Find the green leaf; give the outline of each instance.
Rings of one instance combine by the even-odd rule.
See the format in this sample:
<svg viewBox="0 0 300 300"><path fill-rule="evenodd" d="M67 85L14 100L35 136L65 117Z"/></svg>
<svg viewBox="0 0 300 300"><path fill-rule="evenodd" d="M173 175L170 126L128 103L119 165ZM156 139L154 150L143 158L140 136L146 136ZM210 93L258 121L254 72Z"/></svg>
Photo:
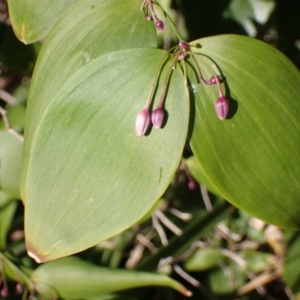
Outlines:
<svg viewBox="0 0 300 300"><path fill-rule="evenodd" d="M165 128L158 130L153 128L147 137L137 137L135 131L135 120L138 113L144 106L159 64L166 52L155 49L129 49L106 54L82 68L72 76L50 102L39 124L31 146L31 155L24 155L25 164L29 167L26 170L26 180L23 185L25 204L25 219L26 241L29 254L39 261L51 260L83 250L115 235L134 224L153 207L155 201L163 194L172 178L180 161L187 134L189 107L188 95L181 70L178 68L173 71L165 102L165 106L168 116ZM161 78L162 82L173 63L169 62L165 65ZM34 114L29 116L29 120L34 120ZM158 95L161 88L161 82L158 88Z"/></svg>
<svg viewBox="0 0 300 300"><path fill-rule="evenodd" d="M19 192L19 186L21 166L22 155L22 151L23 143L10 133L4 131L0 131L0 187L2 191L13 197L18 198L20 197Z"/></svg>
<svg viewBox="0 0 300 300"><path fill-rule="evenodd" d="M27 109L28 120L26 127L24 150L25 154L30 156L32 139L41 117L49 102L65 82L78 70L83 66L92 61L104 53L121 49L136 47L156 47L157 44L155 27L152 22L147 22L140 10L140 0L120 0L100 1L88 0L77 3L61 20L49 35L42 49L37 62L31 84ZM28 165L24 164L22 169L26 171Z"/></svg>
<svg viewBox="0 0 300 300"><path fill-rule="evenodd" d="M293 238L289 244L289 246L283 269L283 278L285 282L295 295L300 295L300 241L300 237L298 233L297 233L295 234L294 234Z"/></svg>
<svg viewBox="0 0 300 300"><path fill-rule="evenodd" d="M195 41L194 44L201 44L202 48L197 50L215 61L226 80L223 87L230 102L230 112L228 118L224 121L220 121L215 114L214 105L218 97L218 91L216 86L205 86L196 82L195 75L189 70L190 80L194 90L193 96L195 103L195 109L191 116L194 121L190 140L193 151L207 180L217 189L219 194L239 208L265 221L283 227L296 228L300 226L299 218L300 210L299 202L300 194L300 156L299 152L300 138L299 132L300 122L299 113L300 79L299 72L286 57L275 49L259 41L246 37L230 35L225 35ZM203 60L203 56L196 55L205 77L209 78L213 75L211 70Z"/></svg>
<svg viewBox="0 0 300 300"><path fill-rule="evenodd" d="M247 265L247 270L253 273L259 273L264 271L268 269L269 268L273 267L276 262L274 255L267 253L259 251L249 249L238 253L245 261Z"/></svg>
<svg viewBox="0 0 300 300"><path fill-rule="evenodd" d="M11 128L18 132L22 132L24 128L25 118L25 107L22 105L15 105L17 106L12 106L6 107L7 114L7 118L9 122ZM0 130L5 130L5 124L2 119L0 122Z"/></svg>
<svg viewBox="0 0 300 300"><path fill-rule="evenodd" d="M6 277L10 279L16 281L14 282L19 282L28 286L29 286L30 282L28 277L27 274L22 271L19 267L20 266L15 265L7 256L0 252L0 262L3 268L1 271L3 270Z"/></svg>
<svg viewBox="0 0 300 300"><path fill-rule="evenodd" d="M185 164L186 164L188 170L192 176L198 183L203 184L204 184L207 189L217 195L218 195L218 191L216 187L214 187L212 183L202 170L201 165L195 157L196 156L193 156L185 160Z"/></svg>
<svg viewBox="0 0 300 300"><path fill-rule="evenodd" d="M79 0L66 0L62 1L58 0L52 0L50 6L48 0L29 0L25 1L19 0L8 0L8 4L10 19L15 33L19 40L26 44L35 42L45 37L60 17L63 12L75 3Z"/></svg>
<svg viewBox="0 0 300 300"><path fill-rule="evenodd" d="M246 281L246 277L241 267L235 263L229 261L227 265L223 265L222 268L218 267L211 270L206 274L205 279L205 286L207 286L214 295L228 295L233 293L244 285Z"/></svg>
<svg viewBox="0 0 300 300"><path fill-rule="evenodd" d="M74 257L69 257L46 263L40 266L32 273L31 278L38 293L47 298L78 299L84 299L104 293L110 293L127 289L146 286L164 286L172 288L189 297L190 292L184 288L181 284L170 278L164 275L120 269L110 269L96 266L87 262L78 259Z"/></svg>
<svg viewBox="0 0 300 300"><path fill-rule="evenodd" d="M6 247L7 233L9 229L16 209L17 203L11 196L7 194L0 190L0 249L4 249Z"/></svg>
<svg viewBox="0 0 300 300"><path fill-rule="evenodd" d="M224 258L224 256L218 249L214 248L205 248L203 249L198 249L190 256L184 261L184 266L187 271L202 271L218 266L219 262Z"/></svg>

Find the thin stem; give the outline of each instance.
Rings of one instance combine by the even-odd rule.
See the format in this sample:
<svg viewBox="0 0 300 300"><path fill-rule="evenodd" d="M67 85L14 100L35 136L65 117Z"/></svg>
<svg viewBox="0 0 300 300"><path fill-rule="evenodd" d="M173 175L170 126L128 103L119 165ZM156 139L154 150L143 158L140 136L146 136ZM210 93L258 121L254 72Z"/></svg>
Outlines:
<svg viewBox="0 0 300 300"><path fill-rule="evenodd" d="M153 226L157 232L159 236L163 246L167 246L168 245L168 241L165 233L162 226L160 224L156 215L154 213L152 216L152 220Z"/></svg>
<svg viewBox="0 0 300 300"><path fill-rule="evenodd" d="M161 94L159 101L158 106L159 107L161 108L163 104L165 97L168 85L172 71L176 64L178 60L178 56L176 55L174 60L171 66L168 71L167 75L162 87Z"/></svg>
<svg viewBox="0 0 300 300"><path fill-rule="evenodd" d="M203 59L212 72L215 78L215 82L216 81L219 92L219 97L224 97L224 96L220 83L220 81L216 73L208 61L205 56L201 55L203 56Z"/></svg>
<svg viewBox="0 0 300 300"><path fill-rule="evenodd" d="M194 62L194 66L195 66L198 78L199 81L204 84L207 84L207 82L204 78L201 71L197 61L194 56L193 53L190 53L190 55L192 59Z"/></svg>
<svg viewBox="0 0 300 300"><path fill-rule="evenodd" d="M186 69L185 60L182 60L183 70L184 82L186 86L187 84L187 74Z"/></svg>
<svg viewBox="0 0 300 300"><path fill-rule="evenodd" d="M5 91L1 89L0 90L0 98L6 102L7 103L11 105L15 105L18 104L17 100L10 94Z"/></svg>
<svg viewBox="0 0 300 300"><path fill-rule="evenodd" d="M207 211L212 211L213 209L210 199L208 192L206 188L203 184L200 184L200 188L201 194L204 202L205 208L206 206Z"/></svg>
<svg viewBox="0 0 300 300"><path fill-rule="evenodd" d="M179 228L172 222L159 210L158 210L154 213L158 219L168 228L176 235L178 236L182 235L182 230Z"/></svg>
<svg viewBox="0 0 300 300"><path fill-rule="evenodd" d="M160 8L163 12L165 17L169 24L172 29L177 37L177 38L179 41L183 41L185 40L180 33L177 28L173 21L170 17L158 2L152 2L155 4L160 7Z"/></svg>
<svg viewBox="0 0 300 300"><path fill-rule="evenodd" d="M147 100L145 108L149 108L150 104L154 94L157 84L157 82L162 70L162 66L165 61L167 60L167 55L168 57L169 53L168 51L162 58L159 64L158 69L156 73L155 77L152 84L150 92L148 97Z"/></svg>
<svg viewBox="0 0 300 300"><path fill-rule="evenodd" d="M174 267L173 268L176 273L192 285L196 287L199 287L200 286L200 282L191 276L187 273L178 265L174 265Z"/></svg>
<svg viewBox="0 0 300 300"><path fill-rule="evenodd" d="M210 64L205 55L204 55L200 53L195 52L195 54L200 55L202 59L206 64L209 68L213 74L214 77L218 88L219 93L219 97L224 97L223 91L221 87L220 81L215 71ZM191 55L192 56L193 56L192 52Z"/></svg>

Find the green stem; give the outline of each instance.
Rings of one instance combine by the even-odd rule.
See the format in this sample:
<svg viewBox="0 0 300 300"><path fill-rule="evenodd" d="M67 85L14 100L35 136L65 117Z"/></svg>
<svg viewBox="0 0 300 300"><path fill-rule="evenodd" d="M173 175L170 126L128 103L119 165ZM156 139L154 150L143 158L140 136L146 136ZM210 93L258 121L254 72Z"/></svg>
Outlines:
<svg viewBox="0 0 300 300"><path fill-rule="evenodd" d="M154 94L157 84L157 82L162 70L162 67L165 62L168 59L169 53L168 51L162 58L159 64L159 66L157 71L152 85L151 88L149 95L147 99L146 106L146 108L149 108L150 104Z"/></svg>
<svg viewBox="0 0 300 300"><path fill-rule="evenodd" d="M158 107L162 107L165 97L168 85L173 68L175 67L178 60L178 58L176 55L175 58L171 66L168 71L165 81L164 81L162 89L161 94L158 105Z"/></svg>
<svg viewBox="0 0 300 300"><path fill-rule="evenodd" d="M180 33L177 28L173 21L170 17L158 2L152 2L155 4L160 7L160 8L163 12L165 17L169 24L172 29L177 37L177 38L179 41L183 41L185 40Z"/></svg>

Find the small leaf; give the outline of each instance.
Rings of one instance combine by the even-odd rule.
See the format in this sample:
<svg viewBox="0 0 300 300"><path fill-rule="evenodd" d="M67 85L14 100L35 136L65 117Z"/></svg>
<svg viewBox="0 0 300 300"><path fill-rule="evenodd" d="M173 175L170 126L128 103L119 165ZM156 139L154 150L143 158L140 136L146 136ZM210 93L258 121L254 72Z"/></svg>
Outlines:
<svg viewBox="0 0 300 300"><path fill-rule="evenodd" d="M17 201L13 200L11 196L6 194L2 191L0 189L0 249L4 249L6 246L7 234L11 224L17 205Z"/></svg>
<svg viewBox="0 0 300 300"><path fill-rule="evenodd" d="M87 262L80 260L75 257L69 257L46 263L40 266L32 273L31 278L37 291L44 297L48 298L58 297L64 299L84 299L104 293L110 293L138 287L149 286L165 286L175 289L187 297L192 294L179 283L172 279L164 275L120 269L110 269L96 266Z"/></svg>
<svg viewBox="0 0 300 300"><path fill-rule="evenodd" d="M187 134L189 107L188 97L181 70L177 68L173 71L165 101L165 107L168 112L168 120L163 130L152 130L146 137L137 137L135 131L135 123L136 115L145 104L160 61L166 52L155 49L130 49L105 54L82 68L72 76L50 102L41 119L32 143L30 155L25 155L24 159L27 166L26 173L26 182L22 182L25 202L25 220L26 242L29 254L39 261L51 260L83 250L111 237L126 229L142 218L153 206L166 189L173 176L180 161ZM167 72L172 66L172 62L167 62L161 76L163 81ZM162 81L157 89L161 89Z"/></svg>
<svg viewBox="0 0 300 300"><path fill-rule="evenodd" d="M4 131L0 131L0 187L2 191L13 197L18 198L20 197L19 192L19 185L21 168L22 152L23 143L10 133Z"/></svg>
<svg viewBox="0 0 300 300"><path fill-rule="evenodd" d="M299 202L300 194L300 157L299 153L300 137L298 130L300 123L299 113L300 109L300 73L285 56L275 49L259 41L246 37L231 35L224 35L203 39L192 43L202 45L197 51L209 57L216 62L226 81L222 85L230 104L229 116L223 121L218 120L214 110L214 104L219 95L216 86L205 86L198 84L193 71L189 70L189 77L194 89L192 96L195 102L195 110L191 117L195 119L190 141L193 151L210 186L217 189L218 193L237 207L265 221L282 227L293 228L300 228L299 218L300 210ZM204 56L196 55L205 78L209 78L213 75L211 70L204 61Z"/></svg>
<svg viewBox="0 0 300 300"><path fill-rule="evenodd" d="M203 249L198 249L190 256L184 261L184 266L187 271L203 271L217 266L219 263L224 257L224 256L218 249L212 248L205 248Z"/></svg>
<svg viewBox="0 0 300 300"><path fill-rule="evenodd" d="M285 282L295 295L300 295L300 241L300 236L296 233L291 241L289 246L287 255L284 263L283 272L283 278Z"/></svg>
<svg viewBox="0 0 300 300"><path fill-rule="evenodd" d="M241 267L233 262L229 262L228 264L221 267L215 268L209 271L205 277L205 284L210 290L214 295L226 295L234 293L238 289L244 285L246 281L246 276L242 271Z"/></svg>
<svg viewBox="0 0 300 300"><path fill-rule="evenodd" d="M262 272L273 266L274 266L275 262L276 262L274 257L275 256L268 253L265 253L260 251L250 250L246 250L239 254L245 261L247 265L247 270L253 273L257 273Z"/></svg>

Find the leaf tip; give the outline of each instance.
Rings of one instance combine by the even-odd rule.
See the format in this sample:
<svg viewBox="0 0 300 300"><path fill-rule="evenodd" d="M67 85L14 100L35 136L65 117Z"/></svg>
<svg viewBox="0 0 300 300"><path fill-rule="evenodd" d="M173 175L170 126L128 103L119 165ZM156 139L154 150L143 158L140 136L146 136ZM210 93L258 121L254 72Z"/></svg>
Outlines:
<svg viewBox="0 0 300 300"><path fill-rule="evenodd" d="M28 250L27 252L28 256L34 259L37 263L41 263L42 261L35 253Z"/></svg>
<svg viewBox="0 0 300 300"><path fill-rule="evenodd" d="M14 32L19 41L20 41L26 45L28 44L26 40L25 39L25 24L23 21L21 25L20 31L13 27Z"/></svg>
<svg viewBox="0 0 300 300"><path fill-rule="evenodd" d="M48 259L47 258L47 254L45 255L43 255L34 249L34 246L33 248L30 242L26 241L26 245L27 251L28 256L35 260L38 264L39 263L45 262L50 260Z"/></svg>

